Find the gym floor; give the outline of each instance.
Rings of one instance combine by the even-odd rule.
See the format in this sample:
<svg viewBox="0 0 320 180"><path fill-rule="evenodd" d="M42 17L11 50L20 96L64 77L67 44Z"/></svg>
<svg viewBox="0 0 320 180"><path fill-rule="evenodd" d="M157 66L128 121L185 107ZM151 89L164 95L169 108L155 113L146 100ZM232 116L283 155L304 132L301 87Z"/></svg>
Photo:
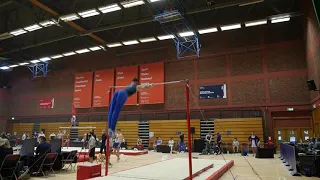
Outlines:
<svg viewBox="0 0 320 180"><path fill-rule="evenodd" d="M304 177L292 176L276 154L274 159L257 159L250 155L244 158L238 154L225 154L224 157L227 160L234 160L234 166L219 179L224 180L229 180L234 179L233 177L238 180L298 180L300 179L305 180L320 179L313 177ZM149 151L149 154L137 156L126 156L122 155L120 162L116 162L116 157L111 155L111 162L113 162L113 167L109 169L109 173L114 173L125 170L142 166L148 164L157 162L162 161L163 158L187 158L187 153L177 154L170 154L163 156L163 154ZM50 179L55 179L72 180L76 179L76 172L70 171L57 171L55 178L50 174ZM200 159L205 159L224 160L223 156L219 155L203 156L198 155L198 153L194 153L192 157L197 157ZM40 180L49 178L36 177L32 177L31 179ZM258 175L257 176L251 167L252 166ZM200 180L199 176L198 178L193 178L196 180ZM104 166L102 172L104 175Z"/></svg>

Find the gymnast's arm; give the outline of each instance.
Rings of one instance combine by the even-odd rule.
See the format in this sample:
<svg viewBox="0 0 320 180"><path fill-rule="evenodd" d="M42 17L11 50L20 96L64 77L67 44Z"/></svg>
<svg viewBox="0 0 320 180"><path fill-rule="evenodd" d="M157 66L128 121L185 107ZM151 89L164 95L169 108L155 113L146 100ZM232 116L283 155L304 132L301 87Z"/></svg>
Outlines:
<svg viewBox="0 0 320 180"><path fill-rule="evenodd" d="M153 84L151 83L144 83L140 85L137 85L136 87L136 91L138 91L142 89L147 89L153 87Z"/></svg>

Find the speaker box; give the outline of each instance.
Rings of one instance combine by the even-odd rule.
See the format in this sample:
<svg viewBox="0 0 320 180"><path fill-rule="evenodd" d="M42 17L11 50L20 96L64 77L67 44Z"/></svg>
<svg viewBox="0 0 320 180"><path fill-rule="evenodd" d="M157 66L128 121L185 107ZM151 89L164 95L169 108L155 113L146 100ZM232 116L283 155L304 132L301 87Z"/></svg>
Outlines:
<svg viewBox="0 0 320 180"><path fill-rule="evenodd" d="M194 136L195 132L195 127L190 127L191 134L193 134Z"/></svg>
<svg viewBox="0 0 320 180"><path fill-rule="evenodd" d="M308 89L309 91L313 91L317 90L317 88L315 84L314 80L308 80L307 83Z"/></svg>
<svg viewBox="0 0 320 180"><path fill-rule="evenodd" d="M201 153L205 147L205 143L204 139L194 139L194 152L198 152Z"/></svg>

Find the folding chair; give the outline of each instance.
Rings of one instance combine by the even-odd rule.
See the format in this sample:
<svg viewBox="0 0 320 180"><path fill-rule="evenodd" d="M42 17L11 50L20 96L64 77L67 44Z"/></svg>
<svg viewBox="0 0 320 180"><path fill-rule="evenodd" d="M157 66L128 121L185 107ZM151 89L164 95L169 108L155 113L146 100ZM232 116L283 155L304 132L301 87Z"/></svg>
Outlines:
<svg viewBox="0 0 320 180"><path fill-rule="evenodd" d="M52 171L55 177L55 173L53 169L53 166L55 162L58 155L58 153L48 153L43 160L37 172L35 173L38 174L41 172L43 176L49 175L47 174L49 173L45 174L45 171L47 172ZM45 169L46 169L48 170L44 170Z"/></svg>
<svg viewBox="0 0 320 180"><path fill-rule="evenodd" d="M0 179L2 180L8 178L12 179L13 177L17 180L18 179L16 173L15 174L17 166L20 159L20 155L16 154L14 155L7 155L3 161L1 166L0 169ZM10 176L7 176L7 174L10 174Z"/></svg>
<svg viewBox="0 0 320 180"><path fill-rule="evenodd" d="M66 171L70 168L75 171L76 169L77 155L78 151L76 150L72 151L68 154L68 155L66 159L62 159L62 161L61 159L63 167L65 167L66 164L70 165L66 168Z"/></svg>

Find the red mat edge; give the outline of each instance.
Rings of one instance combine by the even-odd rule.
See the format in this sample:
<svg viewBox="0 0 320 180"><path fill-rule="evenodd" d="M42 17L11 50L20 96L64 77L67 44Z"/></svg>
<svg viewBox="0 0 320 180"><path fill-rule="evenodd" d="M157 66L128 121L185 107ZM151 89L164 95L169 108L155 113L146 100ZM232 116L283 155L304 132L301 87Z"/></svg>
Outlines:
<svg viewBox="0 0 320 180"><path fill-rule="evenodd" d="M195 173L192 174L192 178L196 178L195 177L200 175L202 173L210 169L211 168L213 168L213 164L210 165L201 169ZM190 177L187 177L182 180L189 180Z"/></svg>
<svg viewBox="0 0 320 180"><path fill-rule="evenodd" d="M120 154L122 154L132 156L136 156L141 155L148 154L148 151L144 151L140 152L141 151L137 152L120 152ZM77 153L80 155L89 155L89 152L79 152L81 153ZM95 152L95 154L99 154L101 152Z"/></svg>
<svg viewBox="0 0 320 180"><path fill-rule="evenodd" d="M225 173L234 165L234 161L232 160L226 164L221 168L217 171L215 172L207 178L205 179L208 180L217 180Z"/></svg>

